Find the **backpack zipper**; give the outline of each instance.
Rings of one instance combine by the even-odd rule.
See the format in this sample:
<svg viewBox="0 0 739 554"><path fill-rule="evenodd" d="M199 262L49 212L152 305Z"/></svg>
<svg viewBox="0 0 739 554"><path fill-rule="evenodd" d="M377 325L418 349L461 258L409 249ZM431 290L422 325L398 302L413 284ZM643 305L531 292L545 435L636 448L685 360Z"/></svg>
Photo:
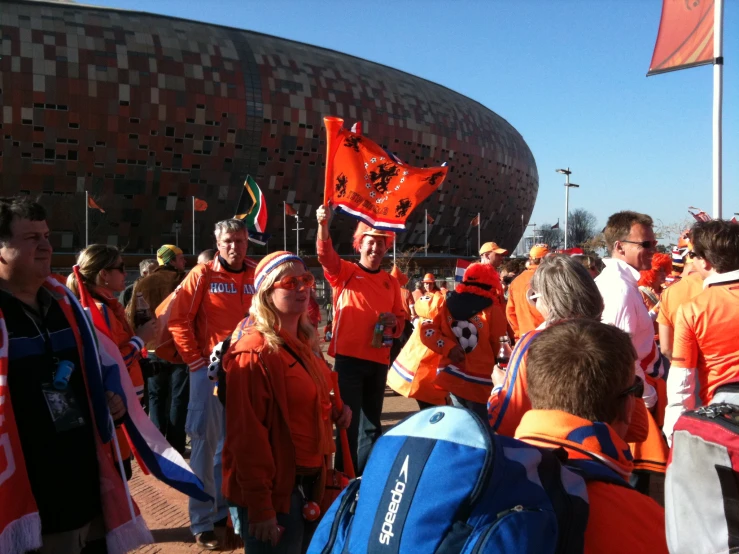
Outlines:
<svg viewBox="0 0 739 554"><path fill-rule="evenodd" d="M361 478L352 481L347 487L346 493L342 499L333 520L329 537L326 545L322 551L322 554L330 554L334 546L338 533L339 527L341 523L348 506L351 511L355 507L358 500L359 492L359 486L361 483Z"/></svg>
<svg viewBox="0 0 739 554"><path fill-rule="evenodd" d="M503 520L507 517L522 512L540 512L544 510L536 508L527 508L521 505L517 505L509 509L500 512L496 515L496 519L484 533L477 540L471 554L479 554L485 543Z"/></svg>

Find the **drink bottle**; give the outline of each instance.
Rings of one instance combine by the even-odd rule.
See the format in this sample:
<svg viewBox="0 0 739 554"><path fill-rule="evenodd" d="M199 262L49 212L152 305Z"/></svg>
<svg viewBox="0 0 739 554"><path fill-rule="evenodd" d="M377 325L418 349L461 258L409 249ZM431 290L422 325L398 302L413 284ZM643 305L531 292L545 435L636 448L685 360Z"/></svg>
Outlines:
<svg viewBox="0 0 739 554"><path fill-rule="evenodd" d="M135 303L134 324L136 328L141 326L151 320L152 318L149 305L144 298L142 293L136 293Z"/></svg>
<svg viewBox="0 0 739 554"><path fill-rule="evenodd" d="M509 336L501 336L499 339L500 347L498 352L496 356L496 362L498 366L502 369L506 369L510 359L511 351L509 340Z"/></svg>

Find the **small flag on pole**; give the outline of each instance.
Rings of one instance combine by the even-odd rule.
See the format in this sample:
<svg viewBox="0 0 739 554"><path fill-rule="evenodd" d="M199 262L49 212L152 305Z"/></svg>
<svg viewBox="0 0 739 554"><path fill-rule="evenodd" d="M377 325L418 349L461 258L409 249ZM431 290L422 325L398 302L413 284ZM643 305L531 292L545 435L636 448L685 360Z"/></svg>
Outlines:
<svg viewBox="0 0 739 554"><path fill-rule="evenodd" d="M88 207L90 208L99 210L101 213L105 213L105 210L99 206L97 202L90 196L88 196Z"/></svg>
<svg viewBox="0 0 739 554"><path fill-rule="evenodd" d="M362 134L362 124L359 120L353 124L351 128L351 132L360 135Z"/></svg>
<svg viewBox="0 0 739 554"><path fill-rule="evenodd" d="M286 215L291 216L298 216L297 212L290 204L286 203L285 204L285 211Z"/></svg>
<svg viewBox="0 0 739 554"><path fill-rule="evenodd" d="M480 214L478 214L471 220L470 225L471 227L475 227L479 226L480 222Z"/></svg>
<svg viewBox="0 0 739 554"><path fill-rule="evenodd" d="M559 219L558 222L555 224L551 226L551 228L552 230L559 229Z"/></svg>
<svg viewBox="0 0 739 554"><path fill-rule="evenodd" d="M426 217L429 224L433 224L435 220L433 219L435 218L431 217L427 212Z"/></svg>
<svg viewBox="0 0 739 554"><path fill-rule="evenodd" d="M460 259L457 259L455 273L455 282L462 282L464 273L467 268L473 262Z"/></svg>
<svg viewBox="0 0 739 554"><path fill-rule="evenodd" d="M704 211L697 208L691 206L689 208L689 212L696 221L701 222L706 222L712 220L711 216ZM698 210L698 212L694 214L691 210Z"/></svg>
<svg viewBox="0 0 739 554"><path fill-rule="evenodd" d="M195 197L194 204L194 210L197 212L207 211L208 205L206 201L196 198Z"/></svg>
<svg viewBox="0 0 739 554"><path fill-rule="evenodd" d="M267 220L267 209L264 196L257 184L251 176L247 176L236 210L235 218L244 220L249 230L259 233L264 233L266 228Z"/></svg>

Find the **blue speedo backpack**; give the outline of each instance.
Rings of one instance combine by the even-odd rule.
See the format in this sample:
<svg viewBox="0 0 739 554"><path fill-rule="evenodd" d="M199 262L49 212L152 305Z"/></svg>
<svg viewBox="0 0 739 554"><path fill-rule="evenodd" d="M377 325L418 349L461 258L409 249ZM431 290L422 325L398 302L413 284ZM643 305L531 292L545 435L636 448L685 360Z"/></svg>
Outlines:
<svg viewBox="0 0 739 554"><path fill-rule="evenodd" d="M573 472L563 466L557 453L493 433L489 426L470 411L453 407L435 407L413 414L382 436L375 445L362 478L352 481L332 505L317 528L308 552L312 554L345 553L444 553L538 553L582 553L588 514L588 501L585 479L579 471Z"/></svg>

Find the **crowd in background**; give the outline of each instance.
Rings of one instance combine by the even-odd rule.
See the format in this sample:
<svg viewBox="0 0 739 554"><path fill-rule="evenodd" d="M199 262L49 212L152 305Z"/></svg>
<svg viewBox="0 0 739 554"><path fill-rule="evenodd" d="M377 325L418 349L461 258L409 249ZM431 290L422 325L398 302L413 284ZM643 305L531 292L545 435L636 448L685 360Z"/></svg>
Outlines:
<svg viewBox="0 0 739 554"><path fill-rule="evenodd" d="M17 467L15 490L25 499L17 513L0 513L12 522L37 514L42 543L19 540L17 551L104 553L110 527L97 485L100 475L117 470L121 481L131 477L133 457L124 432L116 426L119 450L113 449L97 419L108 412L118 424L127 411L118 383L104 375L100 384L90 376L89 340L71 298L89 290L123 359L128 376L154 424L178 452L189 455L189 462L212 501L189 500L190 527L198 546L213 550L223 546L216 531L230 522L250 552L305 552L337 471L364 473L373 445L382 433L381 418L386 385L426 407L449 404L470 409L497 432L550 448L554 443L614 467L629 485L589 484L592 520L586 533L586 551L666 551L665 511L651 496L650 477L665 473L673 427L681 412L736 395L728 386L739 378L735 317L739 308L739 224L720 220L697 223L668 255L657 254L652 218L633 211L611 215L604 231L609 256L603 260L592 254L552 252L546 245L533 245L526 260L506 259L509 251L490 241L451 291L429 273L415 284L397 268L383 270L395 234L359 223L353 238L358 260L343 260L334 250L330 234L331 211L323 205L318 210L317 258L331 291L329 326L319 334L314 275L300 256L279 250L256 262L247 256L249 232L241 219L222 220L215 227L215 249L201 253L196 266L187 272L184 254L176 245L162 245L155 260L142 260L138 280L126 287L124 260L116 247L94 244L79 252L76 272L67 278L50 273L51 250L44 209L26 199L0 199L0 389L6 388L12 409L0 424L11 427ZM621 515L618 530L604 531L614 509ZM63 484L50 486L49 475L63 472ZM337 429L345 429L347 441L338 440Z"/></svg>

